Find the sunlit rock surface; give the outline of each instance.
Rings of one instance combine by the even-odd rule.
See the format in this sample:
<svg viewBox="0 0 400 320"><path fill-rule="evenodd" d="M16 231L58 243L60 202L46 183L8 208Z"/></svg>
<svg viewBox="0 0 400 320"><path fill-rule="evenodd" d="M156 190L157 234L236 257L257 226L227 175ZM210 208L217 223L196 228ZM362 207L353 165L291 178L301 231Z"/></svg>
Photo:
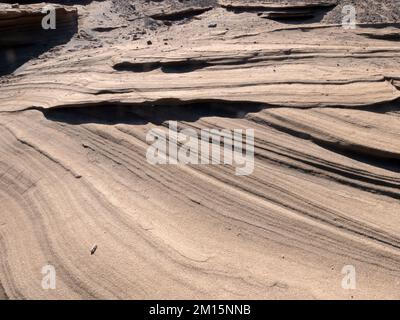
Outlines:
<svg viewBox="0 0 400 320"><path fill-rule="evenodd" d="M289 9L283 4L267 6L266 1L236 1L242 5L240 12L228 9L225 1L212 1L180 3L172 1L113 1L72 3L79 16L77 31L66 44L55 46L7 72L0 81L0 298L85 299L89 298L146 299L202 298L213 299L326 299L399 298L400 254L400 51L397 20L389 21L393 11L380 12L381 21L363 19L355 30L343 28L337 15L346 1L290 1L292 10L324 9L312 18L269 19L265 12ZM169 121L177 121L178 129L255 129L254 173L238 177L231 165L152 165L145 159L149 144L145 137L151 129L168 130ZM56 290L42 290L42 266L53 265L58 273ZM341 269L347 265L355 266L357 274L357 290L343 290ZM264 6L261 15L245 8L253 5Z"/></svg>

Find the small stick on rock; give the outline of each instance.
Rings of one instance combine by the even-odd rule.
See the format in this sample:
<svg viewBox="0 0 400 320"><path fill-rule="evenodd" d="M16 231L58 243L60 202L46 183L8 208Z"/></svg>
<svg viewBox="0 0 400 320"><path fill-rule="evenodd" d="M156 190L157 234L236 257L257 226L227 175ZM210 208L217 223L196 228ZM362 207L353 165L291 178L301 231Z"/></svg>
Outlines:
<svg viewBox="0 0 400 320"><path fill-rule="evenodd" d="M91 251L91 255L92 255L96 252L97 248L97 247L96 243L92 248Z"/></svg>

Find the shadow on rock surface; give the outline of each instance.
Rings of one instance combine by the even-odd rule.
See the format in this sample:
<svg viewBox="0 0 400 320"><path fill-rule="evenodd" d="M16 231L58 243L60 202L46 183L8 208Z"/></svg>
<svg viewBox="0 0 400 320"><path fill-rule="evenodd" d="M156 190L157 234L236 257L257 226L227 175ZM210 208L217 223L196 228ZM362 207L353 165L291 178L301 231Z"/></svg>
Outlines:
<svg viewBox="0 0 400 320"><path fill-rule="evenodd" d="M61 44L67 43L77 31L78 27L76 9L66 9L62 7L57 7L55 12L56 16L56 22L55 29L44 29L42 26L42 20L47 13L41 13L42 7L29 8L26 6L19 6L6 11L0 18L0 76L8 74L13 72L22 65L31 59L39 56L54 47Z"/></svg>

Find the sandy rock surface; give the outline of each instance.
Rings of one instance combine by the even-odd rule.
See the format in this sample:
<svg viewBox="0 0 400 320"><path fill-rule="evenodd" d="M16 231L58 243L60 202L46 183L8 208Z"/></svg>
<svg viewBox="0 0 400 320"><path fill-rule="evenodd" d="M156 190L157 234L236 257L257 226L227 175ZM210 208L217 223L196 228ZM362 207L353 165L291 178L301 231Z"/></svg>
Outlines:
<svg viewBox="0 0 400 320"><path fill-rule="evenodd" d="M399 7L396 1L368 1L368 8L357 1L357 29L342 28L342 7L352 1L146 1L58 1L59 11L75 13L77 25L61 24L62 30L73 30L72 34L55 43L53 34L41 34L41 41L16 46L12 39L0 36L0 202L0 299L190 299L363 299L400 298L400 108L400 78ZM145 158L149 145L146 136L151 129L167 132L170 121L176 121L179 129L235 129L254 129L254 171L248 176L235 176L235 167L228 165L153 165ZM0 28L27 35L6 18L9 12L24 12L29 28L37 23L32 17L43 4L0 4ZM56 290L43 290L41 269L49 263L57 272ZM353 265L357 272L357 289L342 289L342 267Z"/></svg>

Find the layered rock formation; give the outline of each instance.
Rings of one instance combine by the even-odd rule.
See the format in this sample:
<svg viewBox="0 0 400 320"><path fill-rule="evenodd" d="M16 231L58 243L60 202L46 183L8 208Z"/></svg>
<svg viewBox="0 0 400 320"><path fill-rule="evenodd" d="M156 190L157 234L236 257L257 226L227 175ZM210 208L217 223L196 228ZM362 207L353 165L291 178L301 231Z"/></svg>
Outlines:
<svg viewBox="0 0 400 320"><path fill-rule="evenodd" d="M235 0L219 0L219 4L223 7L236 12L256 12L260 17L274 19L307 19L314 18L324 8L331 8L338 4L338 0L323 0L301 1L257 1Z"/></svg>
<svg viewBox="0 0 400 320"><path fill-rule="evenodd" d="M234 299L325 298L399 298L400 169L400 52L396 24L358 27L347 31L339 25L314 23L293 25L262 18L252 12L235 13L217 6L197 16L165 24L149 17L160 3L137 3L133 14L116 10L116 17L109 8L125 8L130 3L106 3L77 7L81 13L77 35L66 45L26 63L12 74L0 78L0 252L0 298L186 298ZM227 165L152 165L145 157L150 144L145 137L152 128L167 132L170 121L177 121L178 129L254 129L255 167L251 176L236 176L234 167ZM41 286L42 266L52 264L57 271L57 289L44 291ZM342 289L342 267L353 265L357 273L357 290ZM109 17L97 25L125 21L113 29L103 29L99 37L93 23L103 13ZM132 25L137 32L135 40L119 40L130 35Z"/></svg>
<svg viewBox="0 0 400 320"><path fill-rule="evenodd" d="M56 21L55 29L44 29L42 26L42 21L49 12L46 9L46 4L23 5L14 4L12 5L0 4L0 74L12 71L18 66L41 53L46 51L53 46L67 42L77 30L77 9L73 7L69 7L57 5L52 5L55 11Z"/></svg>

